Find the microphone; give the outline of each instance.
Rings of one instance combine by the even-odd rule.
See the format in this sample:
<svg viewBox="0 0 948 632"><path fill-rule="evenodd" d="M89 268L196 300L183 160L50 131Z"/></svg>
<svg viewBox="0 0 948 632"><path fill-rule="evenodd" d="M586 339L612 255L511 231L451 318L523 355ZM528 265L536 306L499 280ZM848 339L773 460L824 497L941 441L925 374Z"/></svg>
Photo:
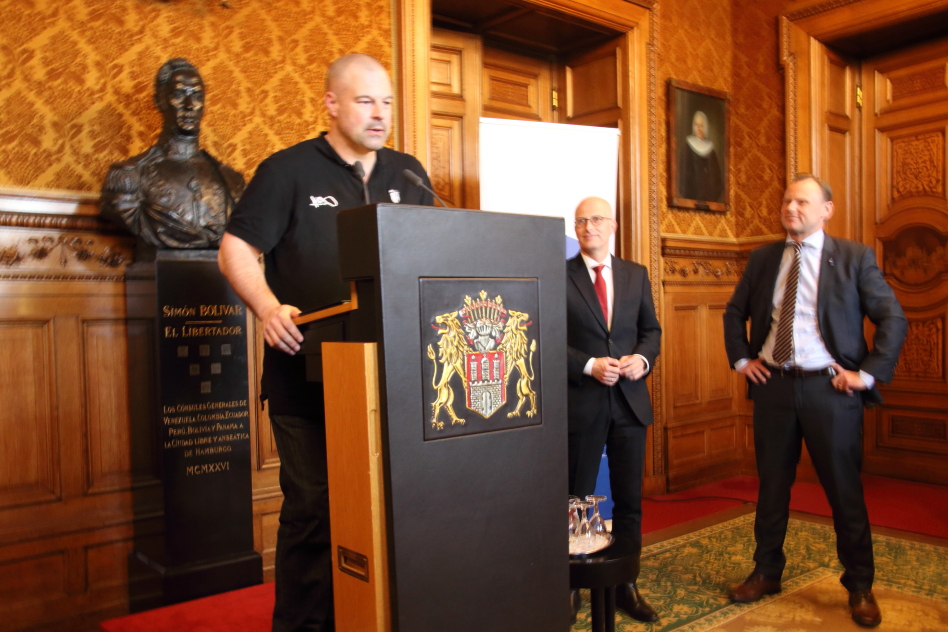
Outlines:
<svg viewBox="0 0 948 632"><path fill-rule="evenodd" d="M409 169L405 169L402 173L406 180L407 180L412 184L419 187L432 194L441 204L444 208L453 208L446 204L435 191L425 185L423 179L418 175Z"/></svg>
<svg viewBox="0 0 948 632"><path fill-rule="evenodd" d="M362 185L364 194L364 200L366 205L370 204L369 194L366 182L365 181L365 171L360 161L355 161L351 166L352 171L359 179Z"/></svg>

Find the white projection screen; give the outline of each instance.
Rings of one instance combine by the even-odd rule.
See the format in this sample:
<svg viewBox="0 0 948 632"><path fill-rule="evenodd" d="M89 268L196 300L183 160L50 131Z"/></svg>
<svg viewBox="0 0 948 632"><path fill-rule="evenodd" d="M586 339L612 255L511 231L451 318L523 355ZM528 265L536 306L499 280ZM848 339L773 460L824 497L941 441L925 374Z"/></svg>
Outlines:
<svg viewBox="0 0 948 632"><path fill-rule="evenodd" d="M619 129L488 118L480 118L479 164L481 210L564 217L568 258L578 252L573 223L573 213L577 204L586 197L595 196L606 199L615 210L617 190Z"/></svg>

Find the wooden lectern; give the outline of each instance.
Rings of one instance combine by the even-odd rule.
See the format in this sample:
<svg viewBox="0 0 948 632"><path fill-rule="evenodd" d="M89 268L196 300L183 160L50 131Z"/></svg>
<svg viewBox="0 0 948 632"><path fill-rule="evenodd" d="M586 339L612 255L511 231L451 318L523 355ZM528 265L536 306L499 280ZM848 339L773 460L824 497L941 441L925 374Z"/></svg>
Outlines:
<svg viewBox="0 0 948 632"><path fill-rule="evenodd" d="M563 219L400 205L371 205L339 212L338 233L343 277L353 281L355 309L351 306L305 326L308 375L325 383L336 627L337 631L450 632L565 632L569 627L569 581L567 535L567 456L564 232Z"/></svg>

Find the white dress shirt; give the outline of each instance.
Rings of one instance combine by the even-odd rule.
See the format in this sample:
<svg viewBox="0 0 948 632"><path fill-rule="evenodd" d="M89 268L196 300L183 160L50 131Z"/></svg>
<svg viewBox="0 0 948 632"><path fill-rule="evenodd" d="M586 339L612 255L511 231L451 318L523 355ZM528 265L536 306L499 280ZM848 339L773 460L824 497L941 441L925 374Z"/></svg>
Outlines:
<svg viewBox="0 0 948 632"><path fill-rule="evenodd" d="M817 310L818 287L825 233L820 230L802 240L800 267L793 323L793 353L785 367L793 366L806 370L820 370L828 367L836 361L829 352L820 334ZM773 352L788 275L795 255L794 248L785 247L777 277L773 299L772 320L771 329L758 356L766 363L775 366ZM858 372L868 389L873 387L874 378L863 371ZM735 363L735 368L740 369L748 362L746 358Z"/></svg>
<svg viewBox="0 0 948 632"><path fill-rule="evenodd" d="M602 262L598 262L584 253L580 253L590 275L590 278L595 286L596 273L595 267L602 265L604 266L601 273L606 285L608 313L606 316L607 327L611 330L613 313L614 295L614 283L612 265L612 256L610 253ZM590 358L585 365L584 370L584 375L592 375L592 367L596 358ZM634 354L642 358L645 363L645 368L647 374L650 366L647 359L639 354Z"/></svg>

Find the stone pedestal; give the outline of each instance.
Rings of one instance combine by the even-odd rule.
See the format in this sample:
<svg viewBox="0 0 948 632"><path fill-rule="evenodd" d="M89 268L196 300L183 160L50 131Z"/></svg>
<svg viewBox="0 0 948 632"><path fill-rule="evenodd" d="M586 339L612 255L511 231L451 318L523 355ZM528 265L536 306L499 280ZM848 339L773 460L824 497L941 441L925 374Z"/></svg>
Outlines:
<svg viewBox="0 0 948 632"><path fill-rule="evenodd" d="M164 508L162 533L138 537L129 560L133 611L184 601L262 583L262 559L253 547L247 335L248 311L218 270L215 251L159 250L152 268L154 272L157 398L156 414Z"/></svg>

